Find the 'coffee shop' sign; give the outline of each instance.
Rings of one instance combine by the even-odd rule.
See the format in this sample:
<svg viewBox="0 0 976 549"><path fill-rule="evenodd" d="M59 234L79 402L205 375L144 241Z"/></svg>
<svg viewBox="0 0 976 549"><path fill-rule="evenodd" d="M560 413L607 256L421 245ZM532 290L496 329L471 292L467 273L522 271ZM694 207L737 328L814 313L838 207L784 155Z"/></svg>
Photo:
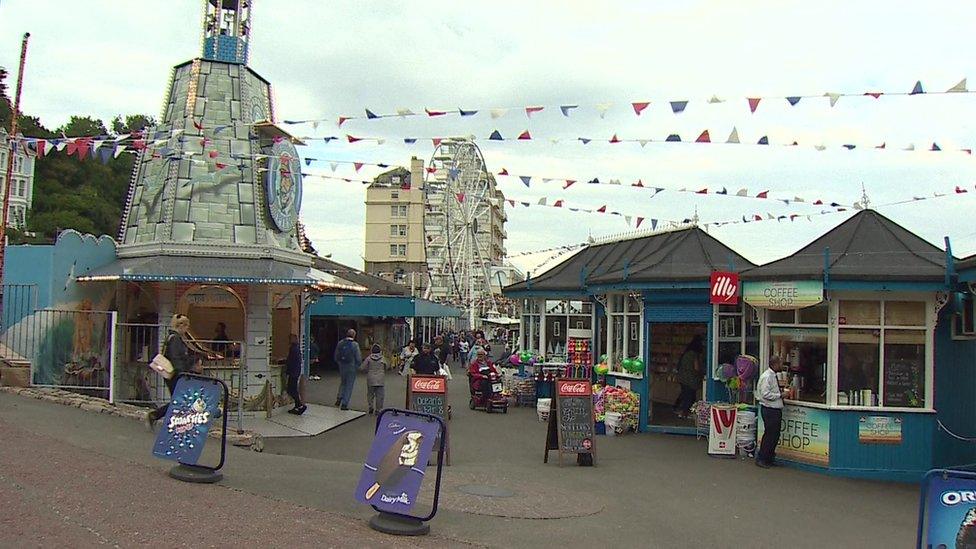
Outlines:
<svg viewBox="0 0 976 549"><path fill-rule="evenodd" d="M743 300L754 307L778 310L787 310L808 307L819 304L823 301L823 281L778 281L774 282L764 281L748 281L743 284Z"/></svg>

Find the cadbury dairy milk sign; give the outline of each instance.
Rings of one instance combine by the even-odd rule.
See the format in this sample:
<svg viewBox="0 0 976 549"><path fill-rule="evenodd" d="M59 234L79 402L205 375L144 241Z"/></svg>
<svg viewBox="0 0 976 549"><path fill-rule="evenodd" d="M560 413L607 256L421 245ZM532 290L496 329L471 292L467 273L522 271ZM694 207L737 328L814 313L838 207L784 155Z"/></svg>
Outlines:
<svg viewBox="0 0 976 549"><path fill-rule="evenodd" d="M355 494L359 502L372 505L377 509L394 513L405 514L414 506L425 476L427 464L434 447L435 440L441 436L439 423L423 417L387 411L379 419L373 442L367 456Z"/></svg>
<svg viewBox="0 0 976 549"><path fill-rule="evenodd" d="M725 272L720 272L716 271L711 274L710 285L710 303L715 304L738 304L739 284L739 278L737 273Z"/></svg>

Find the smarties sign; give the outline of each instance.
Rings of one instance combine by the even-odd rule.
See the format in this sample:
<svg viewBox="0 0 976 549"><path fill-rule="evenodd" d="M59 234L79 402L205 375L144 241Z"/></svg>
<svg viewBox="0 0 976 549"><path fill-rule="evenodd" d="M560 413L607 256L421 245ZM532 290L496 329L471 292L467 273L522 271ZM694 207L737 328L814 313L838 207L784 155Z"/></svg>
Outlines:
<svg viewBox="0 0 976 549"><path fill-rule="evenodd" d="M797 309L816 305L823 301L823 281L754 282L750 281L743 284L743 298L745 302L755 307L779 310Z"/></svg>

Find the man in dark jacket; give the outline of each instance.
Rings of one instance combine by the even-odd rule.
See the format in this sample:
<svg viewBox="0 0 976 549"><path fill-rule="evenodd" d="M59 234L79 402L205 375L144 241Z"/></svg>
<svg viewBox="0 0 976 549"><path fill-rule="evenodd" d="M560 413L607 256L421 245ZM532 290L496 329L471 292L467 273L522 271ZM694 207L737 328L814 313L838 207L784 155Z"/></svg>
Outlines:
<svg viewBox="0 0 976 549"><path fill-rule="evenodd" d="M338 343L334 355L334 359L338 366L341 380L335 404L343 410L347 411L356 379L357 371L363 361L358 343L355 341L356 331L350 328L347 332L347 337Z"/></svg>
<svg viewBox="0 0 976 549"><path fill-rule="evenodd" d="M294 407L287 412L297 415L301 415L306 411L307 407L302 401L299 389L299 384L302 373L302 355L297 335L291 333L289 351L286 361L287 393L294 399Z"/></svg>
<svg viewBox="0 0 976 549"><path fill-rule="evenodd" d="M412 367L415 373L425 375L436 375L440 368L440 363L438 359L434 354L430 343L424 343L420 354L414 359Z"/></svg>

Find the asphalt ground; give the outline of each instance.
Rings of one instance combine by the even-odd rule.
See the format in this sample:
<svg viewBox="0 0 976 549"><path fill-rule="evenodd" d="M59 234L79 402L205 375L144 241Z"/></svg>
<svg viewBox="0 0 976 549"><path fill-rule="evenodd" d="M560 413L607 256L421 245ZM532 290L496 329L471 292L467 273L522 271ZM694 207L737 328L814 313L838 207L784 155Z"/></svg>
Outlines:
<svg viewBox="0 0 976 549"><path fill-rule="evenodd" d="M458 374L450 385L453 418L450 422L451 465L445 467L440 510L432 522L432 536L419 541L424 546L486 545L496 547L531 547L559 545L673 547L908 547L914 541L918 494L916 485L842 479L783 467L763 470L748 460L707 457L704 442L693 437L644 434L597 438L596 467L577 467L571 458L562 466L542 463L546 425L537 420L535 409L511 408L507 415L467 410L467 380ZM376 546L419 542L387 537L363 526L373 511L355 502L353 493L373 432L373 417L365 416L316 437L266 440L264 454L230 447L223 481L217 486L186 486L164 476L170 464L151 457L152 434L132 420L82 411L0 393L0 504L4 510L0 545L74 546L95 545L247 545ZM334 403L337 380L331 375L308 384L309 401ZM392 374L387 377L387 406L403 404L405 379ZM365 409L364 377L359 376L352 406ZM476 497L465 492L488 486L507 497ZM430 490L417 507L430 503ZM60 543L77 538L85 543Z"/></svg>

